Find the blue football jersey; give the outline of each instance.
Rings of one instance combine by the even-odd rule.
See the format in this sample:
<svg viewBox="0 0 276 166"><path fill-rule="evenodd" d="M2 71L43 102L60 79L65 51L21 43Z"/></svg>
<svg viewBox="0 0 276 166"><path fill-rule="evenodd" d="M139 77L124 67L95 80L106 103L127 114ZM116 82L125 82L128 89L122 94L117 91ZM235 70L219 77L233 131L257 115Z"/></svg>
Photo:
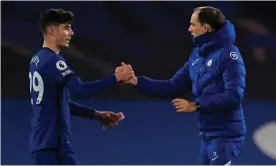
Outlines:
<svg viewBox="0 0 276 166"><path fill-rule="evenodd" d="M113 74L101 80L91 81L93 82L83 83L75 73L70 69L61 55L57 54L48 48L42 48L36 55L32 57L29 70L30 88L30 94L33 113L31 124L30 147L30 151L34 151L47 148L62 148L64 149L71 148L70 139L70 93L72 93L84 97L92 96L100 93L107 88L117 83L116 78Z"/></svg>
<svg viewBox="0 0 276 166"><path fill-rule="evenodd" d="M70 131L70 117L69 98L70 98L68 89L63 85L67 78L74 73L67 65L63 57L46 48L42 48L32 59L30 65L29 74L30 86L31 102L33 110L33 115L31 123L32 129L30 139L30 150L33 151L40 149L47 148L57 148L71 145L70 144L70 139L69 135Z"/></svg>

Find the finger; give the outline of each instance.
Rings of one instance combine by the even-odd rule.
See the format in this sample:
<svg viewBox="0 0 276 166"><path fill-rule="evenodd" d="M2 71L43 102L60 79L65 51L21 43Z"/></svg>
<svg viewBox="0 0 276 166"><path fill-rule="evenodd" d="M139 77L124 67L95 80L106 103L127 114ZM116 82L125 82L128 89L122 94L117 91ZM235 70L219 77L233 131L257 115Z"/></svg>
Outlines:
<svg viewBox="0 0 276 166"><path fill-rule="evenodd" d="M176 102L174 98L171 102L173 104Z"/></svg>
<svg viewBox="0 0 276 166"><path fill-rule="evenodd" d="M180 104L176 102L172 104L174 105L173 106L175 107L180 105Z"/></svg>
<svg viewBox="0 0 276 166"><path fill-rule="evenodd" d="M122 66L120 66L116 68L116 72L117 70L119 72L120 70L121 72L124 67Z"/></svg>
<svg viewBox="0 0 276 166"><path fill-rule="evenodd" d="M181 106L177 106L175 107L177 110L182 109L186 109L186 107Z"/></svg>
<svg viewBox="0 0 276 166"><path fill-rule="evenodd" d="M133 69L131 65L130 64L126 65L125 63L125 67L127 67L129 69Z"/></svg>
<svg viewBox="0 0 276 166"><path fill-rule="evenodd" d="M172 103L174 106L181 105L181 102L177 101L175 101Z"/></svg>
<svg viewBox="0 0 276 166"><path fill-rule="evenodd" d="M117 67L115 71L116 72L122 71L122 68L124 67L119 66L121 67Z"/></svg>
<svg viewBox="0 0 276 166"><path fill-rule="evenodd" d="M111 120L113 118L117 116L113 113L110 113L109 116Z"/></svg>
<svg viewBox="0 0 276 166"><path fill-rule="evenodd" d="M109 112L109 114L111 118L115 118L117 116L116 113L112 112Z"/></svg>
<svg viewBox="0 0 276 166"><path fill-rule="evenodd" d="M121 66L120 68L120 72L122 72L124 70L125 66Z"/></svg>
<svg viewBox="0 0 276 166"><path fill-rule="evenodd" d="M122 67L123 66L125 66L127 65L123 62L121 62Z"/></svg>
<svg viewBox="0 0 276 166"><path fill-rule="evenodd" d="M177 112L187 112L187 110L183 108L179 109L178 108Z"/></svg>
<svg viewBox="0 0 276 166"><path fill-rule="evenodd" d="M117 119L117 123L118 122L124 119L125 117L123 113L121 112L120 112L116 114Z"/></svg>
<svg viewBox="0 0 276 166"><path fill-rule="evenodd" d="M172 104L174 105L183 105L181 106L186 107L190 105L190 103L183 101L177 101Z"/></svg>
<svg viewBox="0 0 276 166"><path fill-rule="evenodd" d="M128 74L130 75L134 75L134 72L133 71L129 71Z"/></svg>
<svg viewBox="0 0 276 166"><path fill-rule="evenodd" d="M111 118L111 114L108 113L104 115L106 115L106 118L110 119Z"/></svg>
<svg viewBox="0 0 276 166"><path fill-rule="evenodd" d="M122 119L126 118L125 117L125 116L123 112L118 112L117 115L118 116Z"/></svg>
<svg viewBox="0 0 276 166"><path fill-rule="evenodd" d="M116 113L112 112L109 112L109 114L111 117L116 116Z"/></svg>
<svg viewBox="0 0 276 166"><path fill-rule="evenodd" d="M176 98L172 100L172 103L178 102L182 100L183 99L177 98Z"/></svg>
<svg viewBox="0 0 276 166"><path fill-rule="evenodd" d="M134 70L130 67L132 66L127 65L123 67L125 68L127 72L133 71Z"/></svg>

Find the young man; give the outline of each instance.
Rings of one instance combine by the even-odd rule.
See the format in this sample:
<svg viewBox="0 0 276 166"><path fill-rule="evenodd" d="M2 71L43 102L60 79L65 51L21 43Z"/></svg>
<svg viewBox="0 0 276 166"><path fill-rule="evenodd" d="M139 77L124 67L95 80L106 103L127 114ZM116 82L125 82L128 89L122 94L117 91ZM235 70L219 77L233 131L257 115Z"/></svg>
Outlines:
<svg viewBox="0 0 276 166"><path fill-rule="evenodd" d="M146 94L170 98L175 98L172 102L178 112L197 112L198 116L200 135L202 140L200 154L200 165L221 165L230 164L238 155L243 144L244 137L246 130L242 106L242 102L244 97L245 81L246 73L242 57L238 49L235 45L235 31L233 26L218 9L211 7L200 7L195 9L191 17L189 31L193 37L193 41L196 46L187 63L169 80L154 80L147 77L134 77L130 80L125 82L135 85L138 90ZM191 102L177 97L181 96L189 90L192 90L195 99Z"/></svg>
<svg viewBox="0 0 276 166"><path fill-rule="evenodd" d="M29 72L31 100L33 112L32 123L31 122L32 129L30 137L30 149L32 156L33 164L38 165L72 165L79 164L77 159L72 149L70 141L70 114L82 117L94 119L98 120L103 123L106 127L113 127L122 117L112 112L102 112L80 106L75 103L70 101L70 93L83 97L88 97L96 95L102 92L108 88L116 84L117 82L127 80L133 77L133 70L129 64L124 70L115 73L101 80L91 82L83 83L80 79L67 65L63 57L59 54L61 47L68 47L73 33L71 26L74 19L74 14L69 11L65 11L62 9L50 9L42 13L40 19L40 25L44 38L43 48L31 59Z"/></svg>

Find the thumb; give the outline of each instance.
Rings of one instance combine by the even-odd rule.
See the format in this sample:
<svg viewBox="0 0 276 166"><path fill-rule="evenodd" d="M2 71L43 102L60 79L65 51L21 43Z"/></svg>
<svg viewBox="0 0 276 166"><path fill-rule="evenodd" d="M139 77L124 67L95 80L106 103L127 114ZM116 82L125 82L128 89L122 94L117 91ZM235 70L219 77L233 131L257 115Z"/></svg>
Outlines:
<svg viewBox="0 0 276 166"><path fill-rule="evenodd" d="M121 65L123 66L127 65L123 62L121 62Z"/></svg>

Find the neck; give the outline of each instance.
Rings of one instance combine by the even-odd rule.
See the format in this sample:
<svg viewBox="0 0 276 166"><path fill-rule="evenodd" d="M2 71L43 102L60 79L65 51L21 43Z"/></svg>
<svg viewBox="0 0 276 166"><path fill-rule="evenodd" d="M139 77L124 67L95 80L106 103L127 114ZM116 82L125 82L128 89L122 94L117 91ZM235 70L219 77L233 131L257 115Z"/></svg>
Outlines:
<svg viewBox="0 0 276 166"><path fill-rule="evenodd" d="M49 48L50 49L57 54L59 54L60 50L60 49L55 43L55 42L44 40L43 45L43 47Z"/></svg>

